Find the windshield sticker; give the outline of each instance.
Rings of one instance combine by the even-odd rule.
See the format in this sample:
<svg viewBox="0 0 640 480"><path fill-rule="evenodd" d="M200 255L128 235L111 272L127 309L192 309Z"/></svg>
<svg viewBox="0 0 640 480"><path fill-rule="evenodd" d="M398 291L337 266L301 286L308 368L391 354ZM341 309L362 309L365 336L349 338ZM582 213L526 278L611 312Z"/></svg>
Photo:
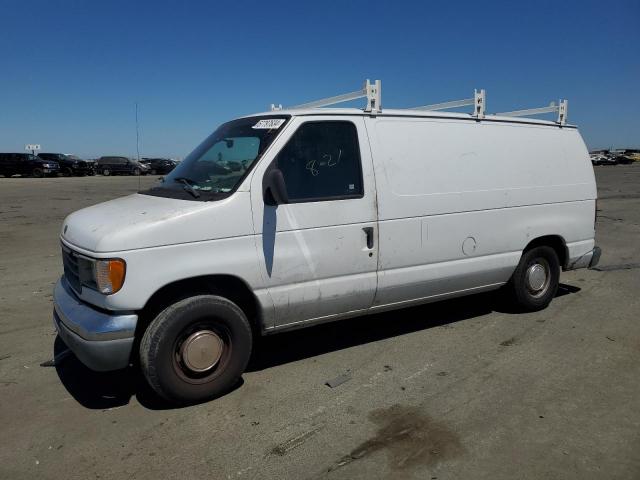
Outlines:
<svg viewBox="0 0 640 480"><path fill-rule="evenodd" d="M252 128L255 129L276 129L280 127L285 121L284 119L273 118L275 119L263 119L258 121Z"/></svg>

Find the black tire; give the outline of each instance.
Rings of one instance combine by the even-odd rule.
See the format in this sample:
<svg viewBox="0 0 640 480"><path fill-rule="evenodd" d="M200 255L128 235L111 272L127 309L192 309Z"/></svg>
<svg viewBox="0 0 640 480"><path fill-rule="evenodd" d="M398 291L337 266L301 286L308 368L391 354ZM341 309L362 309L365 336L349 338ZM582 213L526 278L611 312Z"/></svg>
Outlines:
<svg viewBox="0 0 640 480"><path fill-rule="evenodd" d="M199 295L179 301L162 311L151 323L145 332L141 341L139 354L141 370L152 389L161 397L171 402L182 404L191 404L218 397L229 391L238 381L247 366L251 353L253 340L251 327L243 311L234 303L222 297L210 295ZM211 366L200 372L195 372L189 368L189 356L184 353L188 348L189 341L203 332L214 333L221 345L219 359Z"/></svg>
<svg viewBox="0 0 640 480"><path fill-rule="evenodd" d="M141 172L140 169L136 168L135 167L132 171L132 175L137 176L139 176Z"/></svg>
<svg viewBox="0 0 640 480"><path fill-rule="evenodd" d="M109 176L111 175L111 171L107 168L106 168L102 170L102 175L105 176Z"/></svg>
<svg viewBox="0 0 640 480"><path fill-rule="evenodd" d="M158 172L154 169L151 169L150 174L152 175L156 175L157 173Z"/></svg>
<svg viewBox="0 0 640 480"><path fill-rule="evenodd" d="M560 266L557 254L553 248L546 246L538 246L524 252L517 267L507 285L506 290L511 300L518 310L529 312L538 311L546 308L555 296L558 288L560 273ZM539 272L545 271L544 276Z"/></svg>
<svg viewBox="0 0 640 480"><path fill-rule="evenodd" d="M44 173L42 169L38 168L34 168L32 172L32 176L36 178L40 178L44 177Z"/></svg>

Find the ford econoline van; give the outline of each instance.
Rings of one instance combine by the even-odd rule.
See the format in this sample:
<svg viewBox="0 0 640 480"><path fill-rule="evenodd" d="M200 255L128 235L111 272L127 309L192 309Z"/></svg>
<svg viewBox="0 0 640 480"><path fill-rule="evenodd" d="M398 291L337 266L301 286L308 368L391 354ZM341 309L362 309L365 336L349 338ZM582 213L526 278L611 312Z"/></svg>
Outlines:
<svg viewBox="0 0 640 480"><path fill-rule="evenodd" d="M74 212L64 221L60 237L64 272L54 291L54 322L61 338L85 365L100 372L138 364L154 391L170 401L188 403L219 396L236 383L249 361L255 336L501 288L522 311L544 309L555 296L561 271L594 266L601 252L594 244L596 185L588 152L576 127L565 123L498 116L412 110L309 108L281 110L236 119L220 126L174 169L150 189Z"/></svg>

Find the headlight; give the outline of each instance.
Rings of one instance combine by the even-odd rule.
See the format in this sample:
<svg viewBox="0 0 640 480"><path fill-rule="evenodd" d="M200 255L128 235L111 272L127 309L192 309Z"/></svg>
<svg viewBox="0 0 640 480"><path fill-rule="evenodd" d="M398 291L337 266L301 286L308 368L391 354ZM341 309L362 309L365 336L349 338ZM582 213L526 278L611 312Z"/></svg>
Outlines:
<svg viewBox="0 0 640 480"><path fill-rule="evenodd" d="M125 279L126 267L126 262L121 259L94 259L78 255L77 260L78 278L81 285L107 295L115 293L121 289Z"/></svg>
<svg viewBox="0 0 640 480"><path fill-rule="evenodd" d="M95 260L93 264L94 279L99 292L109 295L115 293L120 290L124 282L126 270L126 264L124 260L120 259L108 259L106 260Z"/></svg>

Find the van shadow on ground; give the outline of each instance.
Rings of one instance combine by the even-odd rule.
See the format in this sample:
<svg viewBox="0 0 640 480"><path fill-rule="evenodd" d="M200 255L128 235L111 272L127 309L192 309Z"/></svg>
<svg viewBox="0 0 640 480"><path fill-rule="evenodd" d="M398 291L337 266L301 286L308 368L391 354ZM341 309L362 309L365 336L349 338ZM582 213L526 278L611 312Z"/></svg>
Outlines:
<svg viewBox="0 0 640 480"><path fill-rule="evenodd" d="M417 331L432 328L486 315L492 312L517 313L504 304L499 294L492 292L465 297L463 301L456 299L335 322L257 339L247 371L257 371L355 346L404 335ZM136 367L113 372L95 372L82 365L75 356L69 355L55 367L61 382L78 403L89 409L106 409L120 407L129 404L131 397L135 395L140 404L147 408L156 410L176 408L175 406L161 400L152 392ZM561 283L556 297L579 292L581 288ZM57 336L54 346L54 356L66 350L64 342ZM242 380L233 389L241 388Z"/></svg>
<svg viewBox="0 0 640 480"><path fill-rule="evenodd" d="M417 331L432 328L486 315L495 312L514 314L520 313L504 301L499 291L474 295L376 314L339 321L270 336L259 338L247 371L256 371L347 348L407 334ZM579 287L560 283L556 298L581 291Z"/></svg>

